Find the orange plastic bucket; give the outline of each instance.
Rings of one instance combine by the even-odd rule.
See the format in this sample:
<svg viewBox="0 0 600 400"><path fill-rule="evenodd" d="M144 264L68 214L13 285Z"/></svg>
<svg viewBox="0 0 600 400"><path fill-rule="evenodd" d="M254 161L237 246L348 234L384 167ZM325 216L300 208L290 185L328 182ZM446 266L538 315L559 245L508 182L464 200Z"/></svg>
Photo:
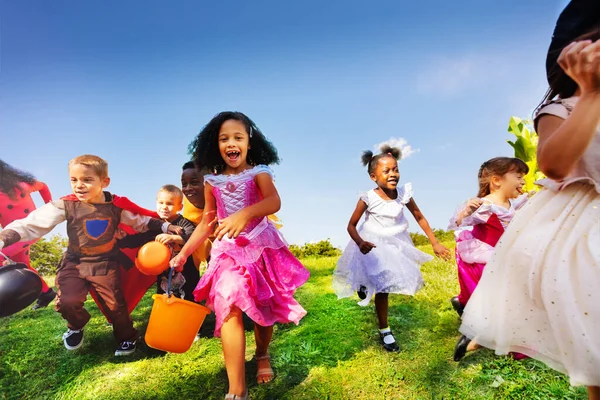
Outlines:
<svg viewBox="0 0 600 400"><path fill-rule="evenodd" d="M184 353L190 348L206 316L212 312L209 309L199 304L177 298L169 294L153 294L154 302L145 336L145 341L148 346L163 351L174 353ZM171 269L169 275L169 282L168 293L170 293L170 283L173 270Z"/></svg>
<svg viewBox="0 0 600 400"><path fill-rule="evenodd" d="M171 252L170 248L159 242L154 241L144 244L139 250L135 262L136 267L145 275L159 275L168 268L170 257L171 259Z"/></svg>

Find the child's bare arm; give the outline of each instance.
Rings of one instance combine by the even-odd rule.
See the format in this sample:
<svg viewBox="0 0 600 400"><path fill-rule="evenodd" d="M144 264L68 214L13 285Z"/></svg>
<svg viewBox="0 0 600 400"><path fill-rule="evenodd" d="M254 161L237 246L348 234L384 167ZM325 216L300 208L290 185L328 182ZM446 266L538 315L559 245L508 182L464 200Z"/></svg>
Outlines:
<svg viewBox="0 0 600 400"><path fill-rule="evenodd" d="M447 259L450 257L450 250L444 246L438 241L433 232L427 220L421 211L416 204L416 203L412 197L409 202L405 205L409 210L421 228L428 238L432 245L435 255Z"/></svg>
<svg viewBox="0 0 600 400"><path fill-rule="evenodd" d="M360 250L364 255L370 252L372 248L376 247L373 243L364 241L360 235L357 230L357 225L365 211L367 210L367 204L363 200L359 200L353 213L348 223L347 230L349 234L352 239L358 246Z"/></svg>
<svg viewBox="0 0 600 400"><path fill-rule="evenodd" d="M155 240L161 243L166 244L175 244L184 245L185 241L183 237L179 235L169 234L164 234L164 233L156 236Z"/></svg>

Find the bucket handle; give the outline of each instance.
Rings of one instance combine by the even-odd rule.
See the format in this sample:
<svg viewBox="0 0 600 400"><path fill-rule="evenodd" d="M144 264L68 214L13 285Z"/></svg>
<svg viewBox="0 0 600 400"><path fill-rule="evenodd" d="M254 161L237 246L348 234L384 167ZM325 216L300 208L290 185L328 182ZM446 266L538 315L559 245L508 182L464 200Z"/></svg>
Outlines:
<svg viewBox="0 0 600 400"><path fill-rule="evenodd" d="M172 268L169 268L168 278L167 295L169 299L172 295L172 290L171 286L172 282L172 278L174 271L174 267L170 267Z"/></svg>

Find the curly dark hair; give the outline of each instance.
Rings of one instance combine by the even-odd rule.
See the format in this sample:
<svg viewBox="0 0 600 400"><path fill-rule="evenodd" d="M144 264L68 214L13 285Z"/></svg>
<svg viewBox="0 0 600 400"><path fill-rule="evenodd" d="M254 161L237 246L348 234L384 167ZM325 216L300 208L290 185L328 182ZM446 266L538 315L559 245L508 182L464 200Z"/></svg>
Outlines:
<svg viewBox="0 0 600 400"><path fill-rule="evenodd" d="M250 147L247 156L247 162L251 165L257 165L261 164L265 165L276 164L280 161L276 149L273 145L264 135L252 120L241 112L225 111L218 114L205 126L194 140L189 146L189 151L198 170L206 169L215 173L221 173L225 170L226 165L220 154L218 140L219 132L223 123L229 120L235 120L241 122L245 127L246 131L250 136L249 143Z"/></svg>
<svg viewBox="0 0 600 400"><path fill-rule="evenodd" d="M16 194L15 189L19 183L26 183L32 185L37 181L34 176L29 173L16 169L0 159L0 191L8 195L11 199L15 199Z"/></svg>
<svg viewBox="0 0 600 400"><path fill-rule="evenodd" d="M525 174L525 175L529 173L529 168L525 162L518 158L504 157L495 157L483 163L480 168L478 174L479 189L477 197L484 197L490 194L490 186L492 176L497 176L501 177L510 172L516 172Z"/></svg>
<svg viewBox="0 0 600 400"><path fill-rule="evenodd" d="M364 166L367 166L368 172L370 175L374 173L379 160L385 157L391 157L397 160L401 159L402 154L402 150L398 147L393 147L388 144L384 144L380 147L381 153L375 155L372 151L368 150L364 151L361 157L361 160Z"/></svg>

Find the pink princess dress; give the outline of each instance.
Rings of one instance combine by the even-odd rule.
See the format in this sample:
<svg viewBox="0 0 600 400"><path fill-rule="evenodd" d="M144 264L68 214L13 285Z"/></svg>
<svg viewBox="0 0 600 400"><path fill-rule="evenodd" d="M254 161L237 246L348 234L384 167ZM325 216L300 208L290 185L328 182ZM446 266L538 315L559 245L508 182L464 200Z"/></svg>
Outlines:
<svg viewBox="0 0 600 400"><path fill-rule="evenodd" d="M457 225L458 214L464 210L466 202L457 209L450 221L448 229L455 231L456 241L456 259L460 289L458 300L463 307L467 304L481 277L485 266L493 252L494 248L518 209L526 203L528 199L527 195L522 195L517 198L509 200L510 204L509 210L484 198L481 206L470 215L466 217Z"/></svg>
<svg viewBox="0 0 600 400"><path fill-rule="evenodd" d="M270 326L276 323L298 323L306 312L293 296L297 288L307 281L310 273L290 252L283 238L273 223L266 217L252 219L243 233L234 240L226 236L221 240L215 240L212 247L209 265L194 291L195 301L206 300L206 305L216 313L215 336L220 336L221 325L233 306L237 306L256 323L262 326ZM213 186L213 194L216 200L218 218L223 219L246 207L250 206L263 200L255 181L257 174L267 174L273 177L272 169L264 165L258 165L239 174L233 175L205 175L205 181Z"/></svg>
<svg viewBox="0 0 600 400"><path fill-rule="evenodd" d="M538 182L543 186L517 214L498 243L464 312L460 329L461 333L500 354L516 351L537 359L557 370L569 374L571 385L600 386L600 128L571 174L561 182L547 179ZM578 99L574 97L554 101L542 107L537 115L548 114L567 119Z"/></svg>

